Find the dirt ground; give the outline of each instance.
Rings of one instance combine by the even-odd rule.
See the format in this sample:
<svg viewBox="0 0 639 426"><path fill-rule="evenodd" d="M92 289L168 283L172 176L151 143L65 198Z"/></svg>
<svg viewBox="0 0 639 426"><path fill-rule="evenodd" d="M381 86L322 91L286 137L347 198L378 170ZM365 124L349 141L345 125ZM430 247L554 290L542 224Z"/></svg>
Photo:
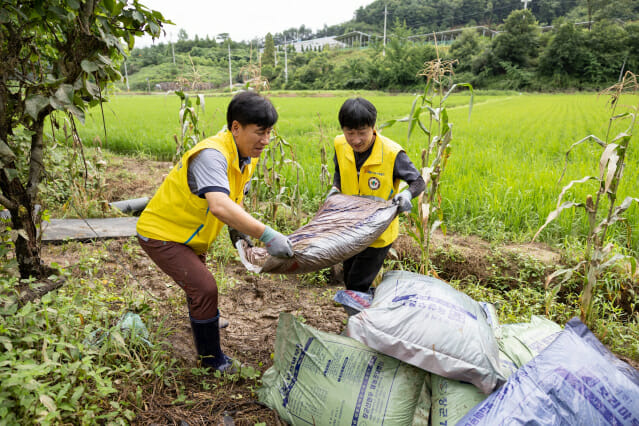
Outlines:
<svg viewBox="0 0 639 426"><path fill-rule="evenodd" d="M226 354L263 373L271 366L278 316L282 311L303 317L308 325L329 333L341 333L348 317L343 309L331 300L335 292L343 288L338 271L333 271L327 283L301 282L301 276L273 276L248 273L238 259L230 259L226 264L212 264L211 269L218 274L222 274L230 285L220 294L220 311L231 324L221 332L222 345ZM158 386L145 390L145 407L137 413L136 424L215 425L253 425L260 422L269 425L284 424L273 411L259 403L253 392L255 381L241 380L235 383L220 383L220 379L211 378L210 383L220 385L215 390L205 390L202 385L202 378L187 374L182 381L191 404L173 403L177 395L174 389ZM139 250L139 255L132 255L125 248L125 239L85 243L83 249L96 250L107 248L109 255L103 267L104 273L136 276L134 282L156 298L156 307L175 331L167 336L173 355L183 366L196 366L196 358L185 304L182 310L171 305L171 301L183 299L183 292ZM152 195L170 168L170 163L117 157L110 165L112 172L107 172L107 193L112 201ZM474 276L480 280L488 273L491 249L489 244L477 238L447 236L438 236L434 245L443 250L435 251L445 279L458 279L464 276ZM501 247L505 257L527 255L544 264L557 264L560 259L559 254L542 245ZM51 245L45 247L43 254L45 262L55 262L72 269L80 255L72 250L62 250L60 246ZM399 258L419 259L419 251L408 237L401 237L393 244ZM460 255L447 260L445 253L452 251ZM125 174L116 174L114 170L126 170Z"/></svg>

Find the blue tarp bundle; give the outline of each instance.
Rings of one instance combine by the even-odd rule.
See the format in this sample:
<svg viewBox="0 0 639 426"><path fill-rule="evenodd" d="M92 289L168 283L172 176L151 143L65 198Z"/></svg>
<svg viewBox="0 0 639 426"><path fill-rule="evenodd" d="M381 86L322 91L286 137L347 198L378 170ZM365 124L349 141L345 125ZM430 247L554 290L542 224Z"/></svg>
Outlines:
<svg viewBox="0 0 639 426"><path fill-rule="evenodd" d="M540 425L639 425L639 372L613 355L578 318L572 318L554 342L510 377L507 383L470 411L457 425L508 425L517 424Z"/></svg>

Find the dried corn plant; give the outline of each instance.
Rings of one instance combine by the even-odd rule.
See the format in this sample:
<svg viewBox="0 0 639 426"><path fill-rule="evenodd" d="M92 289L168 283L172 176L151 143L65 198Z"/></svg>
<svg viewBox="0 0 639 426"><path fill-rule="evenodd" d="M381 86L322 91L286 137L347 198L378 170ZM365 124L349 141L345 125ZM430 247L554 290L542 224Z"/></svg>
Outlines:
<svg viewBox="0 0 639 426"><path fill-rule="evenodd" d="M408 233L420 247L421 253L420 273L429 274L434 272L430 262L430 244L433 233L440 227L445 234L446 227L443 221L440 187L441 178L451 154L452 127L453 123L449 122L446 106L446 101L453 92L462 87L466 87L470 90L469 115L472 110L473 94L473 87L467 83L452 84L453 66L457 61L441 60L438 52L437 59L425 63L423 69L418 75L426 77L426 84L423 94L416 96L413 101L409 115L400 119L387 121L379 126L380 130L399 122L408 122L408 128L406 144L408 144L416 127L420 129L425 139L424 147L421 152L421 174L426 184L426 189L418 198L417 209L410 213L411 223Z"/></svg>
<svg viewBox="0 0 639 426"><path fill-rule="evenodd" d="M268 79L261 75L261 67L251 63L250 63L240 68L240 76L245 85L245 89L251 89L257 92L266 91L270 90L270 85Z"/></svg>
<svg viewBox="0 0 639 426"><path fill-rule="evenodd" d="M329 170L328 161L327 139L325 136L321 120L320 114L318 112L318 124L320 144L320 194L326 194L332 186L332 178L331 174Z"/></svg>
<svg viewBox="0 0 639 426"><path fill-rule="evenodd" d="M631 277L636 274L636 258L614 252L614 243L609 241L608 230L613 224L625 222L624 213L634 203L639 203L639 198L627 196L621 203L617 203L617 192L626 163L628 149L639 109L639 105L625 106L626 112L617 114L621 96L628 93L636 95L639 91L639 86L636 75L627 71L622 80L618 83L601 92L600 95L609 96L611 113L606 134L603 140L594 135L590 135L572 144L566 154L565 163L560 182L564 175L568 162L569 155L574 148L586 142L591 142L603 149L599 159L599 174L571 181L563 188L558 198L556 209L549 214L545 222L533 237L534 241L543 230L565 210L575 208L583 208L588 220L589 228L583 260L573 267L556 271L546 279L546 311L548 312L563 283L570 279L575 272L583 273L584 281L580 302L582 320L591 326L594 319L593 304L598 288L598 279L608 268L624 260L631 266L628 270ZM585 202L563 201L566 195L573 186L595 181L596 189L595 195L587 195ZM626 130L611 138L611 130L614 124L624 120L630 121ZM564 277L556 285L552 282L559 277Z"/></svg>
<svg viewBox="0 0 639 426"><path fill-rule="evenodd" d="M181 91L175 91L175 94L181 99L181 104L178 116L179 117L180 131L179 137L174 134L174 138L176 145L176 150L172 160L174 164L181 158L183 154L200 141L206 137L204 132L200 127L200 109L203 114L205 110L205 101L203 93L193 96Z"/></svg>
<svg viewBox="0 0 639 426"><path fill-rule="evenodd" d="M251 182L252 188L249 208L259 216L269 220L273 223L280 221L279 225L294 229L300 226L302 214L302 206L301 181L304 172L302 167L296 160L293 148L285 139L274 130L269 144L265 150ZM295 177L295 181L287 181L285 174L292 166Z"/></svg>

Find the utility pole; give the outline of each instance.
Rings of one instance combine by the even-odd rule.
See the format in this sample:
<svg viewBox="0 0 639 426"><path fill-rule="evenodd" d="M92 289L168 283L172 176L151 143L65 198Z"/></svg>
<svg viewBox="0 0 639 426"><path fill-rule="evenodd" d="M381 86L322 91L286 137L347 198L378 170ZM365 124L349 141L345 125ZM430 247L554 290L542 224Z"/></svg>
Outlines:
<svg viewBox="0 0 639 426"><path fill-rule="evenodd" d="M172 53L173 64L175 65L176 62L175 61L174 47L172 41L172 34L169 34L169 43L171 47Z"/></svg>
<svg viewBox="0 0 639 426"><path fill-rule="evenodd" d="M385 5L384 16L384 23L383 42L383 56L385 56L385 52L386 36L386 32L387 14L387 5Z"/></svg>
<svg viewBox="0 0 639 426"><path fill-rule="evenodd" d="M230 46L231 40L229 35L228 42L228 52L229 72L229 76L230 90L231 94L233 90L232 76L231 57L231 53Z"/></svg>
<svg viewBox="0 0 639 426"><path fill-rule="evenodd" d="M127 68L127 64L125 60L124 63L125 77L127 92L130 90L129 85L128 75ZM625 65L625 62L624 63Z"/></svg>
<svg viewBox="0 0 639 426"><path fill-rule="evenodd" d="M284 38L284 44L285 62L285 67L284 71L285 75L285 83L289 82L288 81L288 77L287 62L287 52L286 35Z"/></svg>
<svg viewBox="0 0 639 426"><path fill-rule="evenodd" d="M524 10L528 9L527 8L528 1L529 2L533 0L521 0L522 3L524 3Z"/></svg>

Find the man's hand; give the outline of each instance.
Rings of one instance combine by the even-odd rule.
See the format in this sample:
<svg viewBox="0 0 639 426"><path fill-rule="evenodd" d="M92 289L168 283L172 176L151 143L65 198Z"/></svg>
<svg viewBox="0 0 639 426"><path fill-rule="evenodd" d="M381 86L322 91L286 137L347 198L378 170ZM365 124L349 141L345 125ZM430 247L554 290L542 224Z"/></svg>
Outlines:
<svg viewBox="0 0 639 426"><path fill-rule="evenodd" d="M392 199L392 203L398 205L398 211L399 213L411 211L412 210L412 206L411 202L412 196L411 192L409 190L405 190L398 194Z"/></svg>
<svg viewBox="0 0 639 426"><path fill-rule="evenodd" d="M254 246L250 237L249 236L234 229L228 226L229 236L232 243L233 247L236 247L236 242L240 240L242 240L246 241L249 247L253 247Z"/></svg>
<svg viewBox="0 0 639 426"><path fill-rule="evenodd" d="M259 240L266 244L267 251L270 255L278 257L292 257L294 252L293 251L292 244L287 237L268 226L266 228Z"/></svg>

